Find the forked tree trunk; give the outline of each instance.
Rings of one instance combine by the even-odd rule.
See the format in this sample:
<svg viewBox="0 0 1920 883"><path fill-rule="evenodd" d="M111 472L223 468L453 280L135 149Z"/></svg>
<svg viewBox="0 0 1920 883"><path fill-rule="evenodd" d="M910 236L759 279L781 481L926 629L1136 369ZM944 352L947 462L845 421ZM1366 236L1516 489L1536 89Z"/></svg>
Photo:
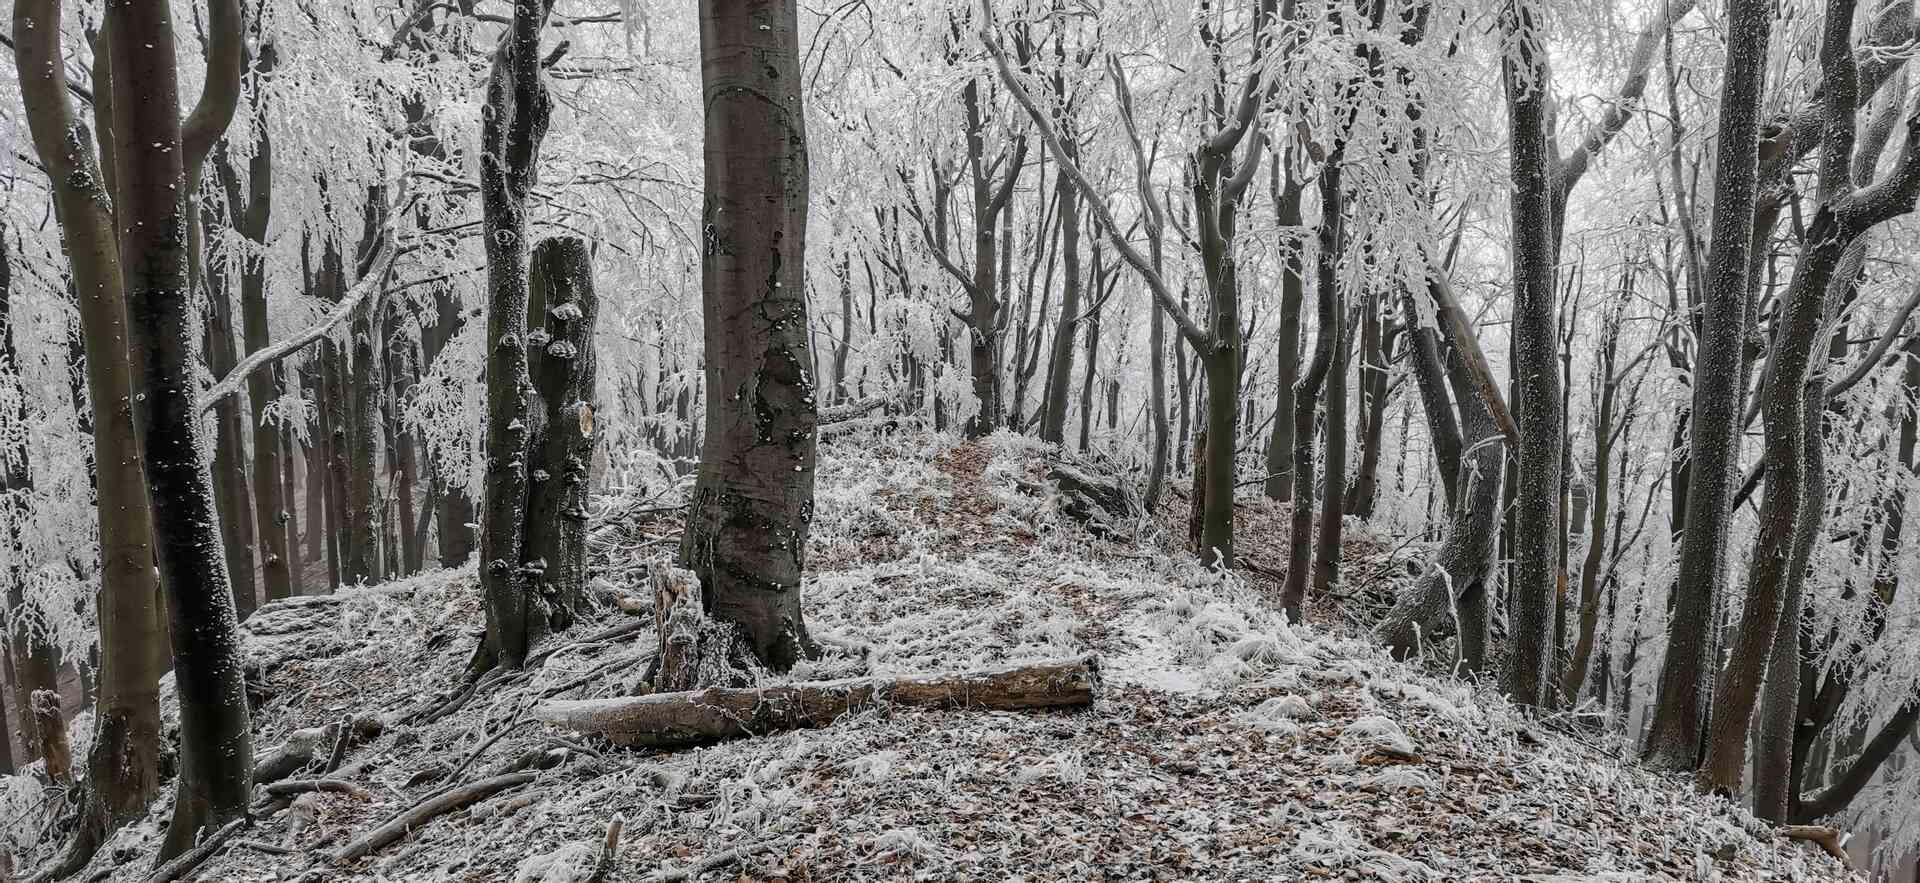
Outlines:
<svg viewBox="0 0 1920 883"><path fill-rule="evenodd" d="M1718 105L1720 110L1708 277L1701 300L1702 316L1689 412L1684 519L1669 636L1645 749L1650 760L1672 769L1691 769L1697 764L1706 718L1703 691L1712 669L1710 632L1717 599L1724 595L1733 485L1737 479L1742 390L1742 349L1747 313L1747 278L1753 228L1759 139L1759 106L1764 89L1772 5L1764 0L1734 0L1728 10L1727 68ZM1675 483L1676 500L1683 484Z"/></svg>
<svg viewBox="0 0 1920 883"><path fill-rule="evenodd" d="M804 368L812 363L803 277L807 223L809 162L801 92L798 16L794 0L702 1L699 8L705 117L706 200L703 221L708 236L702 262L707 404L704 445L680 555L702 583L707 614L743 628L755 657L774 671L788 671L799 658L816 654L801 611L801 583L813 498L816 445L816 389Z"/></svg>
<svg viewBox="0 0 1920 883"><path fill-rule="evenodd" d="M115 137L122 269L128 307L130 356L138 398L134 409L154 514L154 541L175 643L173 656L180 711L180 774L173 814L160 856L165 860L188 848L203 827L216 827L246 813L251 787L251 733L237 625L211 488L198 460L196 392L186 243L174 230L187 209L186 169L198 170L207 150L233 113L232 100L203 119L204 99L184 133L177 112L179 96L170 11L164 4L117 6L107 41L116 78ZM240 18L237 1L215 3L210 27L220 54L231 53L231 69L209 79L208 98L226 76L237 93Z"/></svg>
<svg viewBox="0 0 1920 883"><path fill-rule="evenodd" d="M1296 491L1290 519L1288 569L1282 592L1282 605L1288 619L1296 624L1302 622L1307 583L1313 560L1313 508L1310 503L1315 473L1315 443L1314 420L1321 388L1331 370L1335 355L1338 317L1337 262L1343 243L1340 156L1337 150L1322 166L1319 183L1322 215L1317 233L1319 252L1316 267L1316 340L1311 360L1296 384L1293 396L1293 420L1292 478Z"/></svg>
<svg viewBox="0 0 1920 883"><path fill-rule="evenodd" d="M523 667L530 648L546 634L549 620L524 566L524 530L529 478L527 453L538 415L533 408L527 318L529 297L527 197L536 181L540 146L547 129L551 100L543 82L539 54L540 34L551 6L539 0L515 0L512 24L495 51L483 119L480 183L484 212L489 301L486 400L486 477L481 519L481 580L487 632L473 664L476 670Z"/></svg>
<svg viewBox="0 0 1920 883"><path fill-rule="evenodd" d="M100 552L100 580L97 602L101 654L87 790L79 827L61 869L82 866L113 829L145 814L159 787L159 731L158 680L163 670L158 581L153 567L152 518L132 409L133 385L126 345L128 332L117 242L108 210L114 191L85 128L77 124L68 100L60 40L61 7L57 0L23 0L14 4L12 26L23 102L36 153L45 167L70 267L80 325L86 344L85 375L92 416L93 463ZM95 58L95 107L111 116L110 52Z"/></svg>
<svg viewBox="0 0 1920 883"><path fill-rule="evenodd" d="M546 342L534 378L537 406L546 409L540 433L529 452L532 470L527 510L525 558L534 575L534 586L547 605L554 630L565 628L586 604L586 529L590 466L595 442L595 399L596 367L594 333L598 302L594 289L587 241L570 236L544 239L533 250L530 274L533 302L543 305Z"/></svg>
<svg viewBox="0 0 1920 883"><path fill-rule="evenodd" d="M1378 291L1369 291L1362 309L1362 323L1358 370L1360 377L1360 412L1363 416L1359 443L1360 456L1345 511L1369 521L1375 512L1378 493L1378 477L1387 409L1388 369L1383 338L1384 332Z"/></svg>
<svg viewBox="0 0 1920 883"><path fill-rule="evenodd" d="M1079 324L1075 321L1082 309L1081 287L1080 230L1077 193L1064 170L1059 173L1056 189L1060 196L1060 228L1063 277L1060 317L1051 347L1042 413L1040 439L1049 443L1064 444L1067 405L1075 357L1073 343Z"/></svg>

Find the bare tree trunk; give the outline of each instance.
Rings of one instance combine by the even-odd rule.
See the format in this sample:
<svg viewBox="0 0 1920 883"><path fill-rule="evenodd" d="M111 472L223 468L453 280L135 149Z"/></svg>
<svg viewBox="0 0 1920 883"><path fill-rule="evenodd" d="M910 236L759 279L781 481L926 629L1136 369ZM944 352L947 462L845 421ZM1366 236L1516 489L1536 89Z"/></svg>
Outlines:
<svg viewBox="0 0 1920 883"><path fill-rule="evenodd" d="M1306 589L1312 564L1313 508L1310 504L1315 474L1314 450L1315 444L1314 419L1321 387L1330 373L1337 349L1337 332L1340 311L1337 278L1338 259L1344 243L1340 158L1338 150L1321 165L1319 186L1322 215L1318 230L1318 254L1316 266L1316 340L1311 360L1295 385L1293 396L1293 422L1292 479L1295 489L1295 503L1291 512L1287 576L1282 589L1282 604L1289 621L1302 623Z"/></svg>
<svg viewBox="0 0 1920 883"><path fill-rule="evenodd" d="M547 634L548 618L523 564L529 473L527 454L539 415L533 410L527 320L529 296L527 196L536 181L540 145L546 133L551 101L542 79L538 43L550 6L540 0L515 0L512 24L495 51L483 119L481 173L489 292L486 433L487 464L480 543L481 576L487 635L474 661L476 670L523 667L531 647ZM810 370L811 359L797 361L796 370ZM794 333L805 335L806 323L800 322ZM795 297L804 297L803 287L794 285Z"/></svg>
<svg viewBox="0 0 1920 883"><path fill-rule="evenodd" d="M210 468L215 488L215 501L237 618L244 621L259 604L254 567L255 525L241 436L243 428L239 398L230 395L215 405L215 453ZM211 267L205 285L210 301L204 321L204 340L208 367L215 378L225 376L238 361L230 288L223 268ZM204 235L195 238L204 242Z"/></svg>
<svg viewBox="0 0 1920 883"><path fill-rule="evenodd" d="M253 478L255 485L255 533L258 539L266 602L292 596L293 569L290 551L291 497L284 495L281 430L266 421L267 407L279 398L286 369L279 365L249 374L247 383L253 446ZM257 247L264 249L272 205L272 141L266 126L256 123L253 155L249 162L248 189L243 195L230 155L223 148L215 153L215 175L223 187L235 228ZM264 255L244 258L240 271L243 333L248 354L270 345ZM277 63L277 49L271 41L261 42L253 68L261 75L268 75ZM255 117L264 111L262 95L257 90L253 97ZM230 368L214 372L223 377Z"/></svg>
<svg viewBox="0 0 1920 883"><path fill-rule="evenodd" d="M181 736L179 789L161 858L170 858L192 845L197 831L245 814L250 793L251 733L231 588L216 522L213 490L198 463L187 244L173 230L187 211L187 173L195 174L232 115L239 90L241 22L237 1L213 3L209 19L213 39L207 92L184 128L176 114L179 100L170 11L163 5L117 6L107 41L116 78L115 132L123 279L128 303L130 356L139 397L134 408L154 514L154 542L174 635L195 637L174 642L174 667L180 707Z"/></svg>
<svg viewBox="0 0 1920 883"><path fill-rule="evenodd" d="M1551 702L1552 643L1556 593L1563 421L1558 387L1554 250L1551 226L1553 194L1550 183L1547 120L1549 103L1548 62L1540 12L1528 0L1517 0L1503 9L1504 54L1503 69L1510 118L1513 246L1515 395L1520 437L1515 471L1512 606L1512 651L1502 679L1503 689L1521 705L1544 706Z"/></svg>
<svg viewBox="0 0 1920 883"><path fill-rule="evenodd" d="M1049 443L1064 444L1067 406L1074 360L1074 337L1078 329L1077 318L1082 310L1081 295L1080 227L1077 194L1064 169L1059 174L1056 186L1060 201L1060 230L1063 273L1061 309L1048 363L1047 377L1039 438Z"/></svg>
<svg viewBox="0 0 1920 883"><path fill-rule="evenodd" d="M1378 291L1369 291L1362 309L1361 345L1359 355L1362 426L1359 442L1360 458L1346 507L1348 512L1366 520L1374 515L1378 491L1378 476L1387 406L1388 368L1383 341L1384 332Z"/></svg>
<svg viewBox="0 0 1920 883"><path fill-rule="evenodd" d="M1292 501L1296 494L1292 458L1295 446L1294 397L1300 369L1301 341L1301 309L1304 298L1304 269L1305 236L1293 237L1283 258L1277 355L1276 398L1272 431L1266 453L1267 478L1263 488L1269 498L1284 502ZM1305 186L1294 178L1289 155L1275 157L1270 180L1271 196L1275 205L1276 223L1283 229L1296 229L1302 226L1302 197Z"/></svg>
<svg viewBox="0 0 1920 883"><path fill-rule="evenodd" d="M787 671L802 657L816 654L802 615L800 587L813 494L817 417L812 383L794 367L810 364L802 281L808 201L808 156L801 92L798 14L793 0L755 0L743 4L701 0L700 14L706 120L706 228L710 239L703 262L707 405L705 440L681 552L682 560L700 579L707 614L741 628L756 658L775 671Z"/></svg>
<svg viewBox="0 0 1920 883"><path fill-rule="evenodd" d="M61 7L57 0L25 0L14 5L12 27L22 95L35 149L47 173L68 259L81 329L86 343L85 375L92 416L93 461L100 550L100 585L97 602L101 654L85 810L63 869L84 864L113 829L144 814L159 788L159 730L158 681L162 672L158 582L153 568L152 517L133 413L133 383L127 349L128 329L114 221L107 208L115 195L112 179L97 158L92 139L68 106L60 40ZM95 58L95 109L110 117L113 100L110 52Z"/></svg>
<svg viewBox="0 0 1920 883"><path fill-rule="evenodd" d="M1321 297L1334 297L1332 336L1334 340L1334 350L1327 379L1322 413L1325 441L1323 464L1325 474L1321 483L1321 515L1316 537L1313 582L1316 591L1328 592L1339 582L1347 484L1348 426L1348 380L1352 349L1351 335L1346 323L1345 299L1336 284Z"/></svg>
<svg viewBox="0 0 1920 883"><path fill-rule="evenodd" d="M1586 552L1581 565L1578 633L1569 666L1559 690L1569 705L1577 705L1586 680L1597 636L1602 588L1600 584L1601 570L1606 548L1607 524L1612 502L1611 458L1615 436L1615 410L1620 378L1616 376L1621 310L1620 302L1616 302L1603 321L1597 364L1593 372L1597 398L1594 422L1594 454ZM1621 291L1632 291L1633 269L1630 264L1623 272Z"/></svg>
<svg viewBox="0 0 1920 883"><path fill-rule="evenodd" d="M1702 692L1711 671L1711 629L1716 600L1725 593L1727 540L1730 528L1732 486L1736 479L1742 386L1741 351L1747 311L1747 277L1753 227L1759 135L1759 106L1764 87L1772 5L1761 0L1734 0L1728 10L1727 68L1722 86L1708 277L1701 299L1703 312L1690 409L1686 501L1674 605L1652 722L1645 741L1648 758L1668 768L1691 769L1697 764L1706 718Z"/></svg>

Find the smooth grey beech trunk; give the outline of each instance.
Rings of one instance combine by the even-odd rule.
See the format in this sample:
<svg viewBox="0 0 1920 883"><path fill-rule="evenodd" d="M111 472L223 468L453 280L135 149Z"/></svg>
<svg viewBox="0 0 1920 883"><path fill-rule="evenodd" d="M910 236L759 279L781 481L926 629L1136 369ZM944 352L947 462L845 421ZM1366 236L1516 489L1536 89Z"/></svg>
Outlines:
<svg viewBox="0 0 1920 883"><path fill-rule="evenodd" d="M702 0L699 9L705 126L702 279L707 402L703 450L681 550L681 561L700 578L705 613L740 627L755 658L777 672L816 651L802 615L800 585L813 506L818 418L804 283L809 167L800 71L798 15L794 0Z"/></svg>

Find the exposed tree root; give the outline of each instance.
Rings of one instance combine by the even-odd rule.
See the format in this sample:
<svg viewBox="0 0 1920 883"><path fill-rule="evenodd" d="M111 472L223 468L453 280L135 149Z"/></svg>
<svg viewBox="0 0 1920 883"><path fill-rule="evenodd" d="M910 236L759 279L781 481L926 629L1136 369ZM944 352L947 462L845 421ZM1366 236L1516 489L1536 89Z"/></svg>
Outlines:
<svg viewBox="0 0 1920 883"><path fill-rule="evenodd" d="M166 863L146 878L145 883L170 883L187 875L217 853L226 842L243 827L252 821L244 815L229 822L177 857Z"/></svg>
<svg viewBox="0 0 1920 883"><path fill-rule="evenodd" d="M448 812L468 806L502 791L532 783L537 774L533 772L517 772L486 779L438 793L418 803L329 855L329 860L336 865L347 865L373 854L406 837L411 831Z"/></svg>

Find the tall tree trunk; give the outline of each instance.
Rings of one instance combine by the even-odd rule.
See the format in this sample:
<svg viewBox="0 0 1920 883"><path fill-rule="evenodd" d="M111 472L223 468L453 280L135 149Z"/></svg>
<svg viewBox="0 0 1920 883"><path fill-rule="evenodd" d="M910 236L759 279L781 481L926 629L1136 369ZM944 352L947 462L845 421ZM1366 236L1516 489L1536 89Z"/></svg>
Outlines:
<svg viewBox="0 0 1920 883"><path fill-rule="evenodd" d="M175 231L187 210L189 172L195 175L234 111L240 68L240 10L235 0L212 3L209 29L214 36L207 93L184 129L177 115L179 96L170 11L164 4L115 6L107 40L116 81L115 148L123 278L128 305L130 356L138 396L134 409L154 518L154 543L175 641L173 659L180 709L180 778L172 817L160 856L165 861L192 845L198 832L246 814L251 787L251 732L235 611L215 513L214 494L198 459L187 244ZM221 108L215 89L231 88Z"/></svg>
<svg viewBox="0 0 1920 883"><path fill-rule="evenodd" d="M1517 0L1503 8L1503 78L1506 84L1511 148L1514 313L1513 326L1515 394L1520 439L1515 471L1512 606L1512 652L1502 678L1503 689L1521 705L1544 706L1550 702L1553 623L1555 611L1563 423L1558 386L1556 304L1553 267L1552 212L1547 123L1549 96L1547 50L1540 12L1530 0Z"/></svg>
<svg viewBox="0 0 1920 883"><path fill-rule="evenodd" d="M1293 501L1295 494L1295 481L1292 466L1295 426L1293 419L1295 387L1298 380L1301 343L1301 309L1304 298L1304 269L1305 235L1291 235L1282 259L1281 296L1277 350L1276 397L1272 431L1266 453L1267 478L1263 488L1269 498L1283 502ZM1302 208L1304 185L1293 177L1290 157L1283 155L1275 158L1271 174L1270 189L1276 212L1276 222L1284 231L1303 227Z"/></svg>
<svg viewBox="0 0 1920 883"><path fill-rule="evenodd" d="M529 478L527 454L538 416L533 409L527 319L529 298L527 197L536 181L540 146L547 129L551 101L541 77L539 43L550 5L538 0L515 0L513 22L495 52L483 119L481 169L489 298L486 398L486 474L480 543L481 579L487 633L474 662L476 670L523 667L530 648L544 636L549 621L523 565L525 516ZM812 361L798 360L794 370L810 371ZM805 336L808 324L801 321L793 333ZM804 297L804 287L795 283L793 296Z"/></svg>
<svg viewBox="0 0 1920 883"><path fill-rule="evenodd" d="M256 523L265 601L271 601L292 596L292 557L289 550L291 498L283 493L281 428L266 421L267 407L279 398L286 369L278 364L248 375L247 389L251 412ZM216 174L223 186L236 229L257 248L264 249L272 209L272 138L266 127L256 123L253 155L249 163L248 188L243 195L231 158L223 148L216 153ZM270 345L264 255L248 255L240 267L242 322L246 350L250 354ZM277 63L277 49L271 41L261 42L253 69L262 76L270 73ZM264 98L257 90L253 98L256 117L263 111Z"/></svg>
<svg viewBox="0 0 1920 883"><path fill-rule="evenodd" d="M1316 263L1316 340L1311 360L1294 387L1292 419L1293 423L1292 476L1296 500L1291 512L1287 575L1282 590L1282 608L1291 622L1302 623L1306 589L1313 556L1313 508L1310 503L1315 473L1315 443L1314 420L1321 388L1331 370L1338 344L1337 337L1340 310L1337 273L1339 256L1344 244L1340 157L1336 151L1322 166L1319 183L1322 216L1317 231L1318 251Z"/></svg>
<svg viewBox="0 0 1920 883"><path fill-rule="evenodd" d="M1690 406L1686 501L1675 597L1652 723L1645 742L1649 760L1672 769L1690 769L1698 763L1701 739L1706 723L1703 690L1711 671L1711 628L1717 601L1725 592L1727 539L1730 531L1732 487L1737 478L1742 381L1741 354L1747 312L1747 280L1754 216L1759 137L1758 109L1764 89L1772 5L1764 0L1731 0L1728 12L1727 65L1718 106L1720 111L1708 278L1701 297L1702 319Z"/></svg>
<svg viewBox="0 0 1920 883"><path fill-rule="evenodd" d="M1383 327L1378 291L1370 291L1362 308L1361 346L1359 356L1362 426L1359 442L1360 459L1346 506L1348 512L1366 520L1371 519L1375 511L1378 492L1378 476L1387 406L1388 368L1383 342Z"/></svg>
<svg viewBox="0 0 1920 883"><path fill-rule="evenodd" d="M1316 591L1328 592L1339 582L1347 484L1348 426L1348 381L1352 351L1352 338L1346 323L1347 309L1336 282L1330 293L1336 298L1333 313L1334 350L1327 379L1322 412L1325 442L1323 465L1325 472L1321 485L1321 514L1315 544L1313 584Z"/></svg>
<svg viewBox="0 0 1920 883"><path fill-rule="evenodd" d="M255 541L254 520L241 435L244 423L237 395L223 398L214 409L215 445L210 471L215 487L215 501L237 618L244 621L259 604L253 557ZM204 283L210 300L204 322L204 339L208 367L214 377L224 377L238 361L231 292L224 269L213 265Z"/></svg>
<svg viewBox="0 0 1920 883"><path fill-rule="evenodd" d="M1078 327L1076 320L1082 310L1079 204L1076 192L1064 169L1059 172L1056 187L1060 201L1060 242L1063 270L1061 309L1049 359L1040 433L1041 441L1064 445L1066 414L1074 360L1074 337Z"/></svg>
<svg viewBox="0 0 1920 883"><path fill-rule="evenodd" d="M1597 636L1602 588L1599 581L1606 548L1607 525L1612 501L1611 457L1615 436L1615 411L1619 379L1615 376L1620 326L1620 307L1616 304L1603 322L1598 358L1593 374L1597 400L1593 434L1594 454L1588 514L1587 546L1580 572L1580 599L1578 632L1570 663L1560 689L1568 705L1577 705L1586 680ZM1621 292L1632 291L1633 270L1630 264L1623 273Z"/></svg>
<svg viewBox="0 0 1920 883"><path fill-rule="evenodd" d="M713 618L738 625L757 660L777 672L816 652L801 613L801 583L813 496L817 419L812 382L798 367L810 364L802 281L807 225L809 163L801 91L798 15L794 0L701 1L700 9L707 193L703 215L709 243L702 256L707 404L703 451L681 551L682 560L700 579L705 610Z"/></svg>
<svg viewBox="0 0 1920 883"><path fill-rule="evenodd" d="M158 581L154 570L152 516L133 412L133 382L127 348L128 324L111 205L116 192L89 135L76 121L67 99L60 41L61 6L56 0L23 0L14 4L12 26L21 90L34 147L46 171L70 267L80 325L86 344L85 375L92 416L93 461L100 555L97 605L101 654L85 808L63 869L82 866L113 829L144 814L159 789L159 730L158 680L163 670ZM95 109L110 116L112 101L110 52L95 58Z"/></svg>

